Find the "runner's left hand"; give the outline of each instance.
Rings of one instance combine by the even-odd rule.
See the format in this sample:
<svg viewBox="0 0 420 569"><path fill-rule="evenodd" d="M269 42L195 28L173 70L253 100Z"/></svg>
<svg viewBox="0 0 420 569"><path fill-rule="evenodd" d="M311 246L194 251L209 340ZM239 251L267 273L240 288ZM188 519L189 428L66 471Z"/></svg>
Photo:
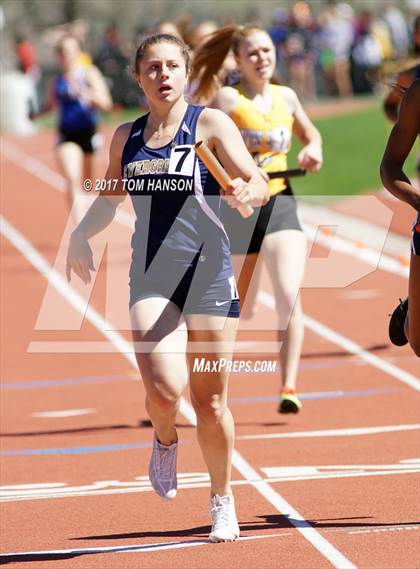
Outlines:
<svg viewBox="0 0 420 569"><path fill-rule="evenodd" d="M302 148L297 157L298 163L300 167L306 169L307 171L314 172L318 171L321 167L323 162L322 149L320 145L315 143L311 143Z"/></svg>

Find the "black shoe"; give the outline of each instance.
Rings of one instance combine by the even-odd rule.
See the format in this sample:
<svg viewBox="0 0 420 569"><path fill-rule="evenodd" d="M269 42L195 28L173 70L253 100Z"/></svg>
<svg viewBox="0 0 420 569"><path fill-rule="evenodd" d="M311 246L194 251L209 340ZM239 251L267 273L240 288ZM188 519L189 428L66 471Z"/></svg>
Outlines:
<svg viewBox="0 0 420 569"><path fill-rule="evenodd" d="M389 337L392 343L397 346L402 346L407 345L408 341L405 334L404 329L405 322L408 310L408 297L403 300L400 299L399 305L395 308L391 316L389 324Z"/></svg>
<svg viewBox="0 0 420 569"><path fill-rule="evenodd" d="M278 413L285 414L294 413L298 413L303 406L301 402L298 398L294 390L286 388L281 392L279 400L278 409Z"/></svg>

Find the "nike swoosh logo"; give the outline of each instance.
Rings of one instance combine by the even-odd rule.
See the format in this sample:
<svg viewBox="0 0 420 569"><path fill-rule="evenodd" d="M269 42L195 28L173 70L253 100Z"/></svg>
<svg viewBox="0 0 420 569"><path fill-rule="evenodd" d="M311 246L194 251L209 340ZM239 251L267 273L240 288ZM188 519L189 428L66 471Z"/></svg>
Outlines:
<svg viewBox="0 0 420 569"><path fill-rule="evenodd" d="M216 301L216 306L221 306L230 302L231 301L225 301L219 302L221 301Z"/></svg>

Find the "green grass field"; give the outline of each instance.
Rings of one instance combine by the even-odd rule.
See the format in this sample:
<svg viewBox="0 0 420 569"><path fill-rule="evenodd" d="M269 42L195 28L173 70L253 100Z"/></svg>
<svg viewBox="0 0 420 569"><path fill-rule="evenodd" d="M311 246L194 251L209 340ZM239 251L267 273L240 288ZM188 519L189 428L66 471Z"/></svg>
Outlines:
<svg viewBox="0 0 420 569"><path fill-rule="evenodd" d="M297 195L327 196L326 201L343 196L374 191L382 187L379 175L379 166L391 128L391 124L387 122L381 108L381 101L373 102L371 108L349 114L316 120L314 122L320 131L323 138L324 158L324 164L321 170L315 174L308 174L302 178L297 178L292 180L294 190ZM415 172L415 152L411 152L406 164L406 173L412 176ZM289 162L290 168L296 164L296 158L300 145L298 141L294 141L293 147L289 155Z"/></svg>
<svg viewBox="0 0 420 569"><path fill-rule="evenodd" d="M315 120L314 121L323 138L324 156L324 164L320 172L313 174L308 174L304 177L292 179L293 188L296 194L302 196L317 196L316 201L330 201L344 196L375 191L382 187L379 175L379 165L391 127L381 109L382 100L372 101L371 107L348 114ZM139 109L125 109L103 116L103 123L119 125L118 124L135 119L139 114ZM288 162L290 167L296 166L296 156L301 147L298 141L294 140ZM415 149L407 159L406 172L410 177L415 174ZM55 117L52 113L37 122L41 127L52 128L55 123Z"/></svg>

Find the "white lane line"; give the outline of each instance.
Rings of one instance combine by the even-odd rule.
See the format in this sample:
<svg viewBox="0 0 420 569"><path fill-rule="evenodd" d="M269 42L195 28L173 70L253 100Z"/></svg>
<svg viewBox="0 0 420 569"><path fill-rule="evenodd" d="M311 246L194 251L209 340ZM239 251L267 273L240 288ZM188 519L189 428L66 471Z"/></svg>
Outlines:
<svg viewBox="0 0 420 569"><path fill-rule="evenodd" d="M377 289L368 289L364 290L346 290L339 293L340 298L347 300L363 300L375 298L382 296L382 292Z"/></svg>
<svg viewBox="0 0 420 569"><path fill-rule="evenodd" d="M402 277L408 278L409 274L409 267L402 265L400 261L367 246L362 248L357 247L355 243L338 236L326 236L318 233L318 227L306 224L308 223L302 223L305 234L312 243L316 240L316 243L330 250L339 252L357 259L376 269L381 269L387 272L398 275Z"/></svg>
<svg viewBox="0 0 420 569"><path fill-rule="evenodd" d="M166 542L137 545L114 546L95 548L67 549L7 553L0 555L0 559L6 560L11 557L15 557L17 561L21 558L30 557L61 556L64 558L67 556L77 556L85 554L106 553L138 553L155 551L176 549L193 547L205 545L215 546L207 540L194 540L192 541ZM287 532L280 533L240 537L237 541L246 541L262 539L276 538L290 536L293 534Z"/></svg>
<svg viewBox="0 0 420 569"><path fill-rule="evenodd" d="M418 530L420 526L393 526L395 527L380 528L380 527L372 529L362 530L354 530L347 533L351 534L356 534L379 533L386 532L399 531L403 531Z"/></svg>
<svg viewBox="0 0 420 569"><path fill-rule="evenodd" d="M343 252L355 253L359 258L363 258L363 250L380 252L384 251L398 261L400 269L407 270L409 263L410 248L409 229L412 219L407 219L407 232L406 236L390 232L390 226L394 213L391 208L378 199L377 195L365 194L351 197L351 210L354 212L371 211L372 221L360 218L359 214L345 213L329 206L315 203L309 198L299 198L298 208L305 225L305 229L309 232L317 231L317 241L322 244L336 248L336 245L344 247ZM335 243L335 235L338 230L340 238ZM371 263L375 263L375 258L369 253ZM376 261L381 267L381 261L377 253ZM399 269L395 265L391 269ZM349 247L351 243L353 251ZM382 267L387 270L387 266Z"/></svg>
<svg viewBox="0 0 420 569"><path fill-rule="evenodd" d="M328 559L335 568L340 569L354 569L355 565L350 562L344 555L329 542L308 522L277 492L251 467L235 449L233 452L233 462L238 470L249 480L253 487L283 515L288 517L288 521L323 555Z"/></svg>
<svg viewBox="0 0 420 569"><path fill-rule="evenodd" d="M128 360L133 367L137 368L135 357L128 352L129 344L121 335L114 331L110 330L111 326L95 311L89 307L85 313L85 304L82 299L65 280L42 256L29 242L26 238L0 215L0 231L21 253L58 291L77 310L82 313L95 326L98 331L106 336L112 343L118 343L121 352ZM303 517L263 480L238 452L234 451L232 459L233 466L247 479L260 480L251 484L281 513L290 516L297 521L293 524L300 533L325 557L338 569L356 569L354 565L338 550L311 526ZM182 397L180 408L181 413L189 420L191 424L196 425L196 418L193 407Z"/></svg>
<svg viewBox="0 0 420 569"><path fill-rule="evenodd" d="M88 497L135 493L154 492L148 476L141 476L129 481L105 480L79 486L71 486L61 483L30 485L0 487L0 499L1 503L10 502L58 499L63 498ZM298 482L312 480L323 480L328 479L388 476L415 474L420 473L420 459L418 458L409 463L404 463L373 465L357 464L353 465L281 466L260 467L260 469L266 476L265 481L269 484L284 482ZM207 473L185 473L179 472L178 477L178 490L210 488L210 479ZM239 479L230 481L233 487L252 485L260 480Z"/></svg>
<svg viewBox="0 0 420 569"><path fill-rule="evenodd" d="M9 141L1 140L1 152L12 162L48 185L60 193L64 193L66 190L66 185L64 177L60 174L52 169L44 163L32 157L16 145Z"/></svg>
<svg viewBox="0 0 420 569"><path fill-rule="evenodd" d="M205 545L212 547L215 545L205 540L192 540L194 541L157 543L138 545L113 546L98 548L69 549L59 550L50 550L26 552L5 553L0 555L0 560L6 561L12 557L16 557L16 561L22 560L26 557L36 557L61 556L63 557L80 556L84 554L107 553L138 553L163 550L179 549ZM410 531L420 529L418 525L406 526L396 525L383 528L379 526L367 529L354 530L346 528L324 530L323 533L330 534L345 533L350 535L354 535L371 533L399 531ZM284 532L264 535L244 536L239 538L238 541L246 541L284 537L289 537L293 535L292 533L285 531ZM364 527L361 521L359 526Z"/></svg>
<svg viewBox="0 0 420 569"><path fill-rule="evenodd" d="M339 346L348 352L359 357L371 365L393 377L399 381L411 387L417 391L420 391L420 381L417 377L374 355L365 350L358 344L335 331L307 315L304 315L304 323L307 328L334 344ZM257 297L260 302L267 307L275 310L275 300L272 295L264 291L260 290Z"/></svg>
<svg viewBox="0 0 420 569"><path fill-rule="evenodd" d="M409 268L401 265L400 261L388 256L382 252L366 246L361 249L355 246L354 242L337 236L332 237L318 233L318 228L305 222L303 226L307 238L313 243L316 236L317 243L324 246L328 249L332 249L351 256L371 266L408 278ZM3 141L1 151L9 160L47 184L53 189L61 192L65 191L65 181L64 177L40 161L31 157L14 144L9 141ZM134 227L134 217L127 212L117 209L116 221L125 226L131 229ZM330 215L334 215L334 212L329 211ZM306 209L310 208L309 204Z"/></svg>
<svg viewBox="0 0 420 569"><path fill-rule="evenodd" d="M420 424L403 424L401 425L394 425L373 427L357 428L335 429L319 430L282 433L277 433L250 435L244 435L235 437L238 440L249 440L272 439L295 438L322 437L356 436L396 432L416 430L420 429Z"/></svg>
<svg viewBox="0 0 420 569"><path fill-rule="evenodd" d="M17 146L9 141L5 142L2 138L1 152L13 163L40 180L56 191L62 193L66 193L66 182L64 177L59 173L52 169L44 163L32 157ZM134 228L134 216L119 208L116 213L115 219L120 224L127 227L132 231ZM82 195L87 205L93 200L93 195L90 194Z"/></svg>
<svg viewBox="0 0 420 569"><path fill-rule="evenodd" d="M137 369L136 360L129 343L117 332L113 331L113 325L101 316L95 309L88 305L86 310L86 300L74 290L67 282L65 278L48 263L45 259L29 242L26 238L5 219L3 215L0 215L0 231L9 241L41 274L49 283L53 285L56 289L76 311L85 316L97 330L107 338L126 357L133 367Z"/></svg>
<svg viewBox="0 0 420 569"><path fill-rule="evenodd" d="M95 413L97 409L89 408L84 409L74 409L50 411L36 412L32 413L32 417L43 418L62 418L80 416Z"/></svg>

